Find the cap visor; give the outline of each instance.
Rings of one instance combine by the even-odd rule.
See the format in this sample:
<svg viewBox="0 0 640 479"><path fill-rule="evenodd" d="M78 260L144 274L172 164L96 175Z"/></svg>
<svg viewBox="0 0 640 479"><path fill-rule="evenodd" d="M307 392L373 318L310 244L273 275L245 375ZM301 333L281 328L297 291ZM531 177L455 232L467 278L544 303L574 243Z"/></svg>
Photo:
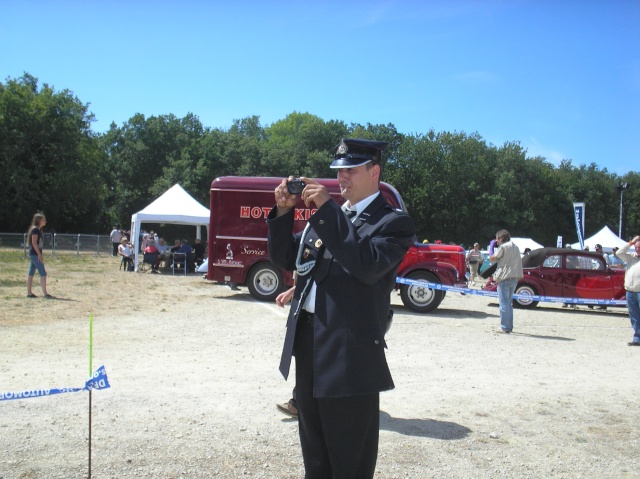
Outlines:
<svg viewBox="0 0 640 479"><path fill-rule="evenodd" d="M341 158L333 161L329 168L333 169L350 168L355 168L366 164L371 162L371 159L366 160L360 159L353 159Z"/></svg>

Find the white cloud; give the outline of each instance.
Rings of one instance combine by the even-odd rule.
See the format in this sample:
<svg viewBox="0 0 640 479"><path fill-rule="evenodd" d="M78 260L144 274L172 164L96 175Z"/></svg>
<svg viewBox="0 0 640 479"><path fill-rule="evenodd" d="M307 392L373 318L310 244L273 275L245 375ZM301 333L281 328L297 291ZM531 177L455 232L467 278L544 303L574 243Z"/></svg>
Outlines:
<svg viewBox="0 0 640 479"><path fill-rule="evenodd" d="M522 147L527 150L527 157L535 157L539 156L544 158L551 163L557 166L565 159L571 159L566 157L566 155L561 152L542 144L534 137L529 137L527 140L522 142Z"/></svg>

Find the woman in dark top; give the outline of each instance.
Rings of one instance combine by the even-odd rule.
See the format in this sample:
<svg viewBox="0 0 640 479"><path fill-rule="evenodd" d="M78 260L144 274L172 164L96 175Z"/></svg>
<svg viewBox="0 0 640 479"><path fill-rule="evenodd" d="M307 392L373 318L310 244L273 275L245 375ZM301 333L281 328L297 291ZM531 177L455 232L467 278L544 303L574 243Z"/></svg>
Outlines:
<svg viewBox="0 0 640 479"><path fill-rule="evenodd" d="M40 276L40 281L43 297L50 299L54 297L47 293L46 286L46 278L47 274L44 265L42 252L43 238L42 228L46 225L46 217L41 213L36 213L33 218L31 225L28 232L28 238L30 265L27 284L27 297L32 298L38 297L32 291L33 278L37 269Z"/></svg>

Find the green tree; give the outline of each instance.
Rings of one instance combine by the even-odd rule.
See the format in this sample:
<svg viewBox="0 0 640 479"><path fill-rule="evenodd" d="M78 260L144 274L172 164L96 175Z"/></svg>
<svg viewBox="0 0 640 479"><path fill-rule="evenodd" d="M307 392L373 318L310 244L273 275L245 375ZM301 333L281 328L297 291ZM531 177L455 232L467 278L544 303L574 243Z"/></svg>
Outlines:
<svg viewBox="0 0 640 479"><path fill-rule="evenodd" d="M345 124L334 120L326 122L320 118L311 114L293 112L284 119L276 122L265 129L265 174L283 176L334 177L335 173L330 168L333 147L338 143L341 138L347 135L347 128Z"/></svg>
<svg viewBox="0 0 640 479"><path fill-rule="evenodd" d="M74 232L93 230L103 219L102 211L104 190L98 171L101 155L90 127L94 117L89 111L89 104L84 104L68 90L58 91L46 84L39 88L37 78L25 73L20 79L7 79L6 84L0 86L0 167L6 176L0 195L0 227L5 231L21 231L26 229L34 212L42 211L47 215L49 228L59 231Z"/></svg>

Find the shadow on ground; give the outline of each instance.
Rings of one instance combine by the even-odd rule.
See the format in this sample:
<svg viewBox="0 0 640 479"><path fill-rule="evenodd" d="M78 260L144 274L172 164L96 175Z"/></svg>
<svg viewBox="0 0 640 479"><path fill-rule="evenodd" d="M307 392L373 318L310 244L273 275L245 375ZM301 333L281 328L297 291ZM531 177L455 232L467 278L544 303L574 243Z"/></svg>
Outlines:
<svg viewBox="0 0 640 479"><path fill-rule="evenodd" d="M380 429L390 431L409 436L415 436L446 440L456 440L465 438L471 433L471 429L453 422L428 419L417 419L395 418L383 411L380 411Z"/></svg>

